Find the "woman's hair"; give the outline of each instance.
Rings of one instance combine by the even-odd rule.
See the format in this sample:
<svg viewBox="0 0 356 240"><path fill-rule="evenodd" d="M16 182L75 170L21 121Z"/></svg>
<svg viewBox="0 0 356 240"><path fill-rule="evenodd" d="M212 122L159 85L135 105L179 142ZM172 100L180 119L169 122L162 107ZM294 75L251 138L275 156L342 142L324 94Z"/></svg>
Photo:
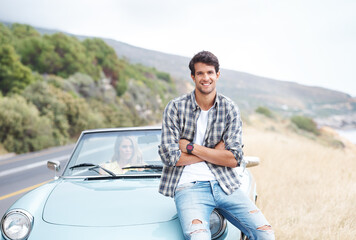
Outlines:
<svg viewBox="0 0 356 240"><path fill-rule="evenodd" d="M202 51L198 53L191 59L191 60L189 64L189 68L191 71L191 75L195 76L195 68L194 64L199 62L204 63L208 65L214 66L216 73L220 72L219 71L219 63L218 59L215 55L208 51Z"/></svg>
<svg viewBox="0 0 356 240"><path fill-rule="evenodd" d="M118 136L115 142L114 150L114 154L112 158L112 162L116 161L120 162L120 152L119 150L121 145L124 140L129 140L131 143L133 147L133 149L132 156L130 160L131 162L129 163L133 165L136 164L142 164L142 154L138 147L137 141L132 137L128 136Z"/></svg>

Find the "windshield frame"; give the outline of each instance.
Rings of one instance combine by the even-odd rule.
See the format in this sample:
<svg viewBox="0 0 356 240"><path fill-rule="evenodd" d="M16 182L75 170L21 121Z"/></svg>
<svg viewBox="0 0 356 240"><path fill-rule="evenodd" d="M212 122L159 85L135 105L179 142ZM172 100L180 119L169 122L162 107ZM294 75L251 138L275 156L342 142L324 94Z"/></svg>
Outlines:
<svg viewBox="0 0 356 240"><path fill-rule="evenodd" d="M131 173L133 174L116 174L116 176L104 175L79 175L75 176L71 175L67 175L69 168L74 165L73 163L73 159L78 157L78 154L83 146L82 142L89 134L102 133L123 133L128 134L131 132L137 134L137 132L151 132L157 131L157 135L161 136L161 127L153 126L155 127L149 126L151 127L141 127L119 128L95 129L91 130L87 130L83 131L78 139L70 157L65 166L60 178L69 179L83 179L87 180L92 179L106 179L137 178L141 178L152 177L156 178L161 176L161 173L153 172L148 172L137 174ZM158 151L158 144L157 146L157 153ZM163 163L162 166L163 168Z"/></svg>

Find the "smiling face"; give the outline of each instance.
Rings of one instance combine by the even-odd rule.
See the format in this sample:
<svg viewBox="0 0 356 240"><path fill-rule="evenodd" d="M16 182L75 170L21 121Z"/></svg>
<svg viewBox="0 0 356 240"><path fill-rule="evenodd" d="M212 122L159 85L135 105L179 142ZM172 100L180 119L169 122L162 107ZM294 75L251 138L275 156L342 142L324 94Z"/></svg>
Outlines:
<svg viewBox="0 0 356 240"><path fill-rule="evenodd" d="M220 71L216 73L215 68L214 66L205 64L206 63L198 62L194 64L195 71L195 75L191 75L192 78L195 83L195 89L200 93L204 95L214 94L215 96L216 88L216 83L219 77L220 73Z"/></svg>

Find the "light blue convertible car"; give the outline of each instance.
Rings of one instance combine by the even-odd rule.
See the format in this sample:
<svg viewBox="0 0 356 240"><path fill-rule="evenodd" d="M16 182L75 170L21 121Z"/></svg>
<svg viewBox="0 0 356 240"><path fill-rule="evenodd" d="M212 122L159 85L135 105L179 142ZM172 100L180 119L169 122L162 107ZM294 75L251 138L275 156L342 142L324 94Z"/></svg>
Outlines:
<svg viewBox="0 0 356 240"><path fill-rule="evenodd" d="M158 193L158 188L162 167L158 151L161 135L161 128L144 127L146 128L103 129L83 131L71 156L61 176L50 182L28 193L16 202L7 212L1 220L1 234L0 239L37 239L63 240L68 239L147 239L180 240L184 239L173 199L165 197ZM210 223L212 239L244 239L239 230L226 221L215 209L211 216ZM243 188L252 200L256 200L256 187L252 175L245 167L258 165L259 159L245 156L244 167L235 168L241 178ZM48 162L48 168L58 171L60 167L59 162Z"/></svg>

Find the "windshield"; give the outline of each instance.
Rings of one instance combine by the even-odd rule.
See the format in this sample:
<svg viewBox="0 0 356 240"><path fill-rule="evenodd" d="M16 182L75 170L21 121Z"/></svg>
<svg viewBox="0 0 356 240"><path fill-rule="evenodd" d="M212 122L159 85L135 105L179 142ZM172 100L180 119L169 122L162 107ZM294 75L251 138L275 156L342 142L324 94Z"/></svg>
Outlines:
<svg viewBox="0 0 356 240"><path fill-rule="evenodd" d="M62 176L88 176L113 175L141 174L161 173L162 167L162 163L158 154L158 145L160 144L161 130L133 130L128 131L93 132L83 134L79 141L75 150Z"/></svg>

